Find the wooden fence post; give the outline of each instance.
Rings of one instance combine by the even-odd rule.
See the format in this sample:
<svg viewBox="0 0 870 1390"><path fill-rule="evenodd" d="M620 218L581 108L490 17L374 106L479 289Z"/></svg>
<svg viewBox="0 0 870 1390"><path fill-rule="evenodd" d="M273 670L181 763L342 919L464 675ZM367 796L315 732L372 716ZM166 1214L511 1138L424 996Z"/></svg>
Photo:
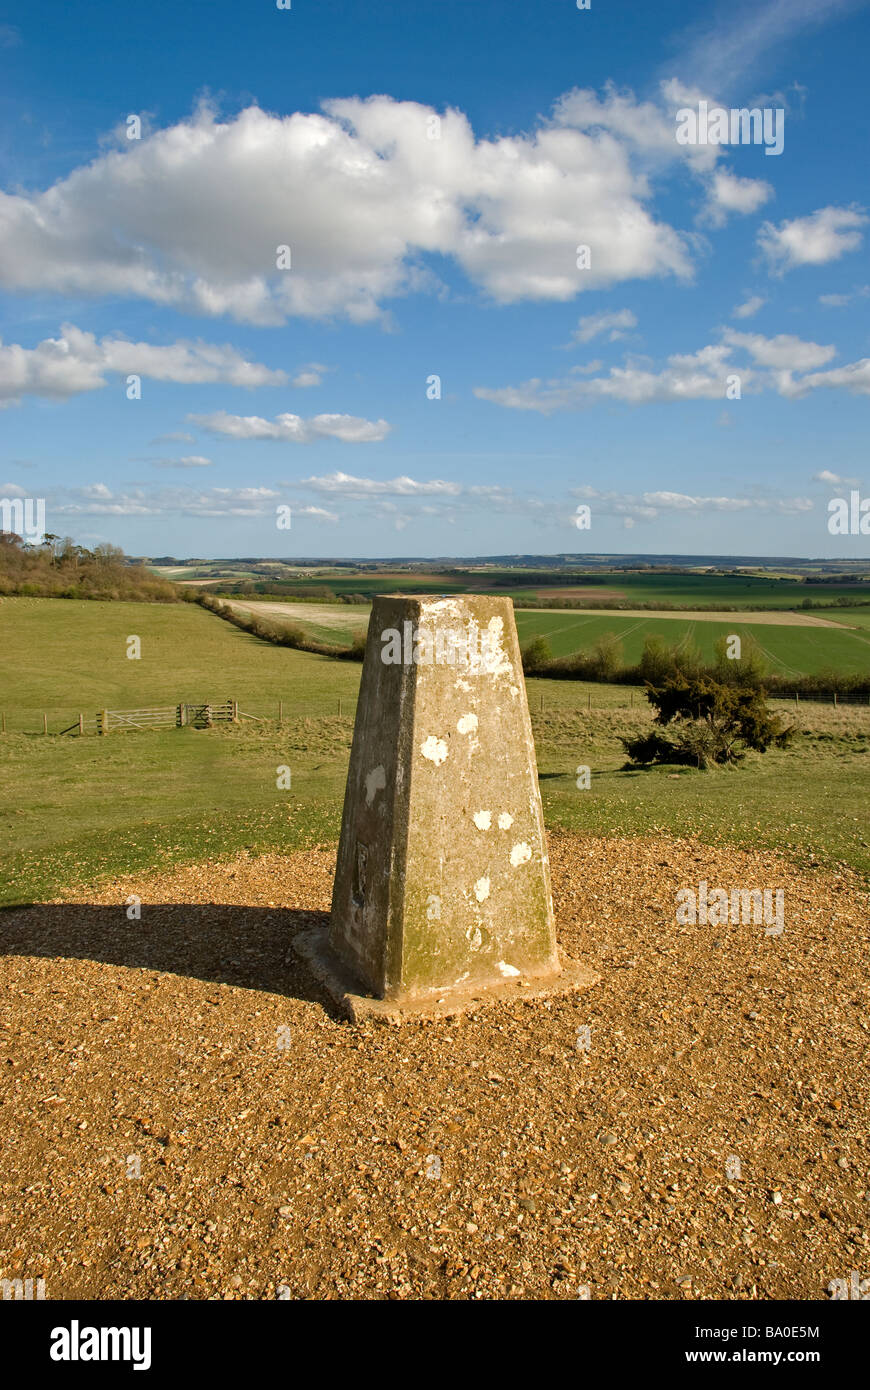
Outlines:
<svg viewBox="0 0 870 1390"><path fill-rule="evenodd" d="M83 713L79 713L78 729L79 735L83 735L84 731L84 718Z"/></svg>
<svg viewBox="0 0 870 1390"><path fill-rule="evenodd" d="M43 712L43 734L47 734L48 730L47 727L47 715Z"/></svg>
<svg viewBox="0 0 870 1390"><path fill-rule="evenodd" d="M98 731L100 735L105 735L109 732L108 723L108 711L104 710L98 712L97 717Z"/></svg>
<svg viewBox="0 0 870 1390"><path fill-rule="evenodd" d="M342 700L339 696L338 705L338 714L340 718L342 715Z"/></svg>
<svg viewBox="0 0 870 1390"><path fill-rule="evenodd" d="M278 720L279 724L283 721L283 700L279 700L278 705Z"/></svg>
<svg viewBox="0 0 870 1390"><path fill-rule="evenodd" d="M232 722L237 723L239 722L239 704L238 700L232 700Z"/></svg>
<svg viewBox="0 0 870 1390"><path fill-rule="evenodd" d="M2 731L5 735L6 729L6 716L5 711L2 715Z"/></svg>

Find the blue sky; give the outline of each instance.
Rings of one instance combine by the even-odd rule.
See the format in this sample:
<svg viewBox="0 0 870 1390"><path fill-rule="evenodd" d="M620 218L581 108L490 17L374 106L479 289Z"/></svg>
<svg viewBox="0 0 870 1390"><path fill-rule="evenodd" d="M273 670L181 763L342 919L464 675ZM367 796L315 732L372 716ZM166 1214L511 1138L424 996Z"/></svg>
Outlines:
<svg viewBox="0 0 870 1390"><path fill-rule="evenodd" d="M828 534L828 499L870 489L867 451L870 368L867 61L870 15L864 0L782 0L703 6L575 1L294 0L289 11L263 0L122 5L97 3L0 6L0 497L45 497L48 529L88 544L107 539L135 554L359 556L598 552L867 556L867 537ZM679 145L676 113L701 104L784 111L782 154L758 144ZM277 506L292 507L292 529L276 528ZM574 525L578 505L590 507L589 530ZM128 377L141 379L141 399L128 399Z"/></svg>

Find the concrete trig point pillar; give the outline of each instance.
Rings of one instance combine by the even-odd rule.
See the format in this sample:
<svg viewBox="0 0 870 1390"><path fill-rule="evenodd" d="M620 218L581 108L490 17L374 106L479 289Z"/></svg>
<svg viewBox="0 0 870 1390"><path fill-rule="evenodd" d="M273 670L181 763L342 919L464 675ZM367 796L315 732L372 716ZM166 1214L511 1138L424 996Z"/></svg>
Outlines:
<svg viewBox="0 0 870 1390"><path fill-rule="evenodd" d="M387 596L375 599L370 620L351 755L329 929L299 933L293 943L350 1019L452 1014L494 998L523 999L566 992L595 984L597 974L558 955L534 748L512 604L510 599L463 595L442 598Z"/></svg>

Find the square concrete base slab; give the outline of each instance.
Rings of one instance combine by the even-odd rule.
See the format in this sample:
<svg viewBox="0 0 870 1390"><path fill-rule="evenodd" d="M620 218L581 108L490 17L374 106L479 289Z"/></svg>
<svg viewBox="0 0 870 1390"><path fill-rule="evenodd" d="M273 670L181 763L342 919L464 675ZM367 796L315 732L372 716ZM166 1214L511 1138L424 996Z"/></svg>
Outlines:
<svg viewBox="0 0 870 1390"><path fill-rule="evenodd" d="M369 1020L396 1023L424 1018L441 1018L471 1011L495 1002L513 1002L559 996L589 988L600 982L600 975L588 967L560 955L560 972L554 973L514 977L484 985L462 985L420 996L407 996L399 1000L380 999L360 993L360 984L330 948L326 928L311 928L297 933L292 942L293 951L307 963L313 975L326 989L345 1017L357 1024Z"/></svg>

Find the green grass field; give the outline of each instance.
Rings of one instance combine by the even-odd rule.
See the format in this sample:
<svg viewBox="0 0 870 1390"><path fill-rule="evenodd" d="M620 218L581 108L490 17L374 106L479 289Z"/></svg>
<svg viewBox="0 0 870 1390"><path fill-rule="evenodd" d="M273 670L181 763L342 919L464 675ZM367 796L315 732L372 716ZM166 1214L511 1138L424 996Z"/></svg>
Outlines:
<svg viewBox="0 0 870 1390"><path fill-rule="evenodd" d="M0 605L0 639L6 659L0 672L0 701L10 732L0 738L0 764L5 794L0 810L4 849L0 904L42 901L66 888L152 867L334 841L338 834L360 667L262 643L198 607L15 598ZM804 705L788 712L802 728L792 748L751 757L741 770L698 773L685 769L625 770L620 738L649 726L650 713L639 691L613 685L531 680L528 684L546 819L550 825L613 835L665 833L781 849L806 863L843 863L870 877L866 808L870 789L870 709ZM79 737L42 737L40 715L202 698L232 695L262 720L230 726ZM142 660L126 660L126 636L142 637ZM579 792L575 781L581 764L592 768L592 790ZM280 766L290 768L290 790L277 790ZM284 701L285 723L277 726L277 699Z"/></svg>
<svg viewBox="0 0 870 1390"><path fill-rule="evenodd" d="M0 711L6 712L9 731L41 728L41 712L46 710L52 730L75 718L79 711L92 718L99 709L236 698L253 714L273 713L280 698L286 702L288 713L323 715L336 710L338 697L356 694L360 669L311 655L305 679L300 681L296 652L261 642L193 604L171 605L14 598L0 602ZM127 638L133 634L141 638L141 659L127 659Z"/></svg>
<svg viewBox="0 0 870 1390"><path fill-rule="evenodd" d="M176 862L206 861L247 849L254 852L329 842L337 839L360 667L261 643L197 607L16 599L0 603L0 639L5 658L0 676L0 709L6 709L9 731L0 741L0 767L5 794L0 809L3 855L0 904L41 901L71 886ZM620 737L644 729L651 717L639 692L614 686L534 679L528 683L547 824L606 834L667 833L781 849L807 863L844 863L870 877L866 808L870 786L870 709L803 706L793 714L801 729L793 748L751 757L740 771L703 773L673 768L624 772ZM42 736L40 713L202 698L239 697L242 707L270 718L233 727L119 733L106 737ZM575 770L583 763L593 768L592 790L578 791ZM133 633L142 638L142 660L126 660L126 638ZM291 789L277 789L278 767L291 769ZM278 699L284 700L284 725L276 721Z"/></svg>

